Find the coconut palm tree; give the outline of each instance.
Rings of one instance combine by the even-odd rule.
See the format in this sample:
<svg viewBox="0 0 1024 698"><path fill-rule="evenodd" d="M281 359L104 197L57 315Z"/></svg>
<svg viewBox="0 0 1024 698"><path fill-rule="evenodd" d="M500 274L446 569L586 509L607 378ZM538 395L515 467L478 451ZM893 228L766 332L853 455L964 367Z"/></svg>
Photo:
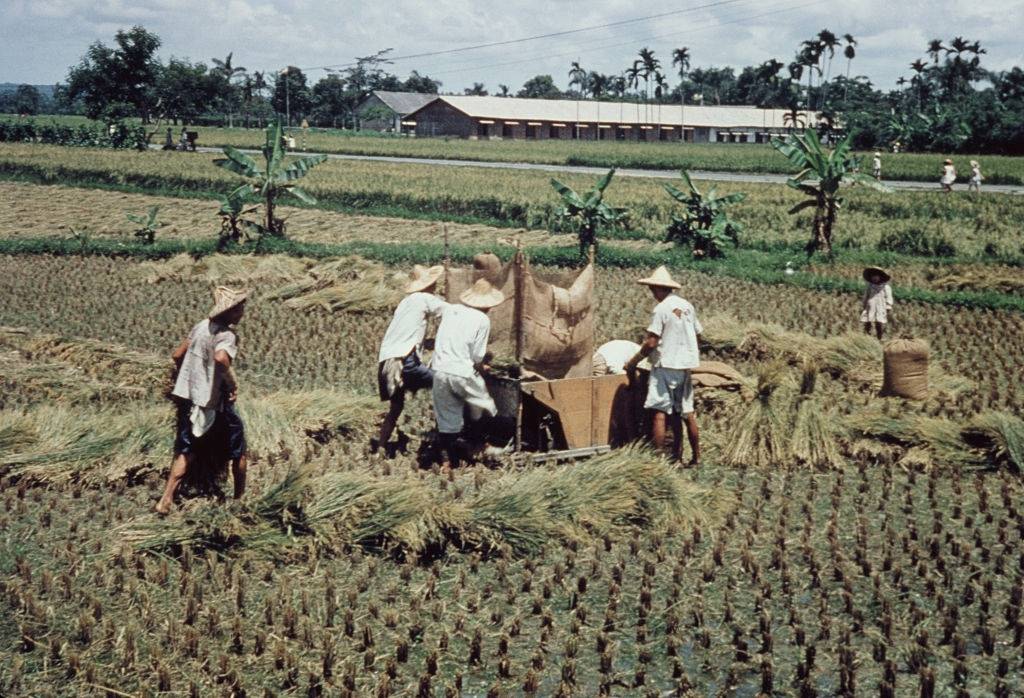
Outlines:
<svg viewBox="0 0 1024 698"><path fill-rule="evenodd" d="M600 107L601 99L607 92L613 88L613 78L595 71L591 71L588 76L588 81L590 89L591 95L596 102L597 114L597 121L600 122ZM599 132L594 136L600 138L600 124L598 125Z"/></svg>
<svg viewBox="0 0 1024 698"><path fill-rule="evenodd" d="M645 120L650 120L647 114L647 108L649 97L650 80L661 67L660 61L655 56L651 49L644 47L639 52L639 60L642 66L642 72L645 82L644 101L645 99Z"/></svg>
<svg viewBox="0 0 1024 698"><path fill-rule="evenodd" d="M229 128L232 126L234 109L236 100L235 79L246 74L247 70L245 67L237 66L232 65L233 52L230 52L223 61L216 58L211 59L215 67L212 72L222 75L225 79L227 94L224 98L228 109Z"/></svg>
<svg viewBox="0 0 1024 698"><path fill-rule="evenodd" d="M941 39L931 39L929 43L927 51L928 55L932 57L934 64L938 64L940 54L947 50L943 44Z"/></svg>
<svg viewBox="0 0 1024 698"><path fill-rule="evenodd" d="M637 60L631 67L626 70L625 74L629 87L637 91L636 112L636 119L639 124L640 120L639 99L639 91L638 93L639 82L642 76L642 68Z"/></svg>
<svg viewBox="0 0 1024 698"><path fill-rule="evenodd" d="M685 140L685 86L686 74L690 67L690 53L688 47L681 47L674 50L672 56L672 64L678 68L680 79L680 105L681 109L680 114L681 140Z"/></svg>
<svg viewBox="0 0 1024 698"><path fill-rule="evenodd" d="M831 64L835 54L836 49L841 45L839 38L834 33L827 29L823 29L818 34L818 43L821 53L820 60L826 62L824 56L827 51L827 61L823 81L823 87L819 107L821 110L825 110L825 105L831 72Z"/></svg>
<svg viewBox="0 0 1024 698"><path fill-rule="evenodd" d="M654 76L655 88L655 97L657 101L657 114L656 118L658 123L657 130L659 141L661 137L661 106L663 98L667 96L669 87L664 75L660 71L656 71Z"/></svg>
<svg viewBox="0 0 1024 698"><path fill-rule="evenodd" d="M851 34L847 33L842 36L846 43L844 50L844 55L848 62L846 72L846 82L844 86L844 108L847 100L851 65L853 59L856 55L856 50L857 42Z"/></svg>
<svg viewBox="0 0 1024 698"><path fill-rule="evenodd" d="M568 84L570 88L574 85L578 86L583 97L586 97L587 87L587 80L588 74L586 70L581 67L578 60L572 62L568 75L570 79ZM576 101L577 111L577 117L575 129L575 138L579 139L579 113L580 101L578 97Z"/></svg>

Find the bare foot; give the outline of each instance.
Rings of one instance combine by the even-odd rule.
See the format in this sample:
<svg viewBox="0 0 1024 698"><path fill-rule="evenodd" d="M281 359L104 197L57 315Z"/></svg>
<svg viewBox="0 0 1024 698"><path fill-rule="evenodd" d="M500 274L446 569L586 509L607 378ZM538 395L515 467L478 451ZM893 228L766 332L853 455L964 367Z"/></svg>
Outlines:
<svg viewBox="0 0 1024 698"><path fill-rule="evenodd" d="M155 506L154 510L158 515L163 516L167 516L170 512L171 506L161 501Z"/></svg>

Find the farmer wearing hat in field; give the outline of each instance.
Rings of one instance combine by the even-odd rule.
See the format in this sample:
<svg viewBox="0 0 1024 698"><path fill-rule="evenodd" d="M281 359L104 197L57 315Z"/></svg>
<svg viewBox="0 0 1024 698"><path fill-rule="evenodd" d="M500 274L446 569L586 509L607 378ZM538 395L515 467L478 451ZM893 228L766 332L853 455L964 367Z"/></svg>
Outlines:
<svg viewBox="0 0 1024 698"><path fill-rule="evenodd" d="M644 408L653 411L652 439L656 448L664 448L666 437L666 420L670 423L674 438L673 458L682 461L683 423L685 419L691 451L690 466L699 464L699 432L694 412L693 389L690 371L699 366L698 336L703 331L693 306L673 292L681 287L670 275L665 266L660 266L648 277L641 279L637 282L648 287L658 304L653 311L646 338L639 352L625 365L632 384L638 363L648 356L652 365Z"/></svg>
<svg viewBox="0 0 1024 698"><path fill-rule="evenodd" d="M230 460L236 499L244 494L246 475L246 446L243 424L235 409L238 385L232 366L238 350L238 339L233 329L242 318L248 293L219 286L214 293L215 302L207 317L195 325L188 336L171 355L178 369L172 396L178 403L173 462L163 495L156 507L157 513L166 514L170 511L177 488L194 462L199 447L212 452L219 462Z"/></svg>
<svg viewBox="0 0 1024 698"><path fill-rule="evenodd" d="M487 312L504 301L504 294L485 279L478 279L473 286L462 293L459 298L461 304L451 304L443 311L435 342L435 349L431 364L434 374L432 395L439 436L439 441L447 456L449 467L457 467L460 461L457 442L464 426L464 410L468 408L470 418L474 421L497 413L497 408L487 389L483 376L490 370L485 361L491 325Z"/></svg>
<svg viewBox="0 0 1024 698"><path fill-rule="evenodd" d="M444 272L443 266L426 267L414 265L405 288L406 296L398 305L382 341L378 356L378 386L381 400L390 402L389 410L381 425L378 438L371 439L371 451L375 452L382 446L389 457L404 444L404 436L400 430L398 444L390 444L391 435L404 408L406 393L432 387L433 375L431 369L422 363L420 356L425 340L429 317L439 317L448 304L434 293L438 282Z"/></svg>
<svg viewBox="0 0 1024 698"><path fill-rule="evenodd" d="M878 340L882 339L889 314L893 307L893 294L889 282L891 278L888 272L878 267L866 267L863 272L863 277L867 285L863 297L861 319L865 333L871 334L873 324Z"/></svg>

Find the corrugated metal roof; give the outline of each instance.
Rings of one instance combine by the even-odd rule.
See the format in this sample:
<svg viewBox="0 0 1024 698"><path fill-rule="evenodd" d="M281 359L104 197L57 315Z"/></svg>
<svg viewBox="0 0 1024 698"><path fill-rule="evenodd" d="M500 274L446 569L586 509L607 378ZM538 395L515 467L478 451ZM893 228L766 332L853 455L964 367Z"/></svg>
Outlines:
<svg viewBox="0 0 1024 698"><path fill-rule="evenodd" d="M634 102L606 102L495 97L491 96L442 96L436 97L471 117L500 120L602 123L646 124L679 127L681 111L679 104L638 104ZM786 117L790 110L778 109L764 109L753 106L701 106L688 104L681 110L687 127L736 128L785 128L791 125ZM807 126L815 120L807 118L807 112L800 112Z"/></svg>
<svg viewBox="0 0 1024 698"><path fill-rule="evenodd" d="M403 116L417 110L426 104L434 100L438 96L435 94L431 94L408 92L395 92L378 90L371 93L380 99L390 108L398 114Z"/></svg>

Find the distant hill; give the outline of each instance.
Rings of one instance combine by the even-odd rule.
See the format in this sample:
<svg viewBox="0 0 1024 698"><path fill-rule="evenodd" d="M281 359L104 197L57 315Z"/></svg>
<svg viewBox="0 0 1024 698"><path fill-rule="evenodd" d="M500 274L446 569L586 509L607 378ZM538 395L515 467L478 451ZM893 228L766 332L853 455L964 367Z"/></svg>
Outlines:
<svg viewBox="0 0 1024 698"><path fill-rule="evenodd" d="M47 99L52 98L55 86L51 84L49 85L34 85L42 97ZM18 86L24 83L18 83L4 82L0 84L0 93L9 92L15 92Z"/></svg>

